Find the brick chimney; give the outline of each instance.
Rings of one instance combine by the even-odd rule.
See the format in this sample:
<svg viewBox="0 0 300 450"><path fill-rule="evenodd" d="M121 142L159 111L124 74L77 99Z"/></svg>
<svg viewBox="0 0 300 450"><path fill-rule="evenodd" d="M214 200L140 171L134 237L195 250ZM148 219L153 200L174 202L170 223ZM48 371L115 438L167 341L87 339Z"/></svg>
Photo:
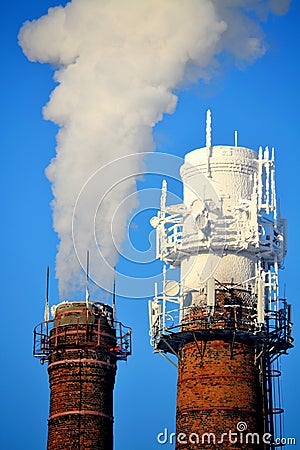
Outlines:
<svg viewBox="0 0 300 450"><path fill-rule="evenodd" d="M63 302L56 307L54 320L45 322L37 326L35 330L35 355L48 362L48 369L50 389L50 410L48 422L48 437L47 450L113 450L113 392L115 380L117 359L126 359L131 350L131 330L124 331L124 327L113 319L113 310L110 306L100 303L90 303L80 302Z"/></svg>
<svg viewBox="0 0 300 450"><path fill-rule="evenodd" d="M257 433L261 437L264 431L264 410L265 404L262 379L253 340L243 327L247 322L247 316L237 317L236 306L223 308L225 292L216 292L215 322L211 324L204 315L202 308L193 308L193 317L185 317L186 321L194 320L192 324L185 326L186 338L178 353L178 372L177 395L176 428L177 441L176 448L181 450L204 449L216 449L218 444L225 449L245 448L246 433ZM232 323L239 327L235 335L233 326L232 333L227 331L232 318ZM263 446L251 445L252 441L249 436L248 448L264 448ZM235 300L238 300L238 291L235 291Z"/></svg>
<svg viewBox="0 0 300 450"><path fill-rule="evenodd" d="M205 146L188 152L180 169L183 188L183 203L169 204L167 182L163 180L159 211L150 221L156 232L156 255L163 263L162 290L155 284L153 300L149 302L150 337L155 351L170 360L166 353L176 355L178 363L170 361L178 367L176 450L206 449L257 448L268 450L277 448L277 444L272 440L282 435L282 409L277 359L293 347L291 309L286 299L279 296L279 269L283 268L286 251L286 220L281 218L276 199L275 172L275 150L267 147L256 150L239 146L235 138L235 145L212 145L212 112L208 110L206 116L206 135ZM172 268L179 269L172 280ZM272 436L264 442L264 435Z"/></svg>

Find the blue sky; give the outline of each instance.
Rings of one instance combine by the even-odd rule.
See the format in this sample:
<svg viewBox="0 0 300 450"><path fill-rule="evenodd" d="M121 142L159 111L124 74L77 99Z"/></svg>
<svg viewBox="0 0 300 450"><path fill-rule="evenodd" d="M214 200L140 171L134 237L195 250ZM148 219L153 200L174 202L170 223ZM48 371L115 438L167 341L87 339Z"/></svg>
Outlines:
<svg viewBox="0 0 300 450"><path fill-rule="evenodd" d="M1 95L2 203L3 207L1 225L3 255L2 260L2 313L1 428L0 447L8 450L38 450L45 448L49 399L47 371L32 356L32 328L43 319L45 274L47 264L51 269L51 303L57 303L58 295L54 272L57 238L53 230L50 203L52 197L50 185L43 172L55 154L56 126L42 119L42 108L54 86L50 67L28 62L17 43L17 33L23 22L46 13L48 7L61 3L57 1L16 1L1 3L1 50L2 54ZM300 5L294 0L288 14L282 17L271 16L264 29L270 48L267 53L253 64L242 69L228 66L208 85L201 83L180 90L177 111L172 115L166 115L153 131L159 152L165 152L183 157L185 153L204 144L204 118L207 107L213 111L213 144L233 144L233 131L238 129L240 145L255 149L260 145L274 146L276 151L277 189L280 198L282 215L288 218L288 254L285 265L286 269L280 273L281 293L285 284L288 299L293 305L295 348L282 361L285 419L285 436L300 436L298 425L299 385L297 373L300 369L298 340L300 311L298 300L298 281L299 241L298 234L299 212L298 206L300 157L297 146L300 141L299 112L299 94L300 72L298 55L300 43L299 35ZM120 363L115 391L115 450L150 450L163 447L156 443L156 435L166 427L174 431L175 415L176 369L159 355L153 355L149 344L146 300L119 299L119 318L134 329L134 353L127 363ZM147 222L136 230L138 243L143 248L150 232Z"/></svg>

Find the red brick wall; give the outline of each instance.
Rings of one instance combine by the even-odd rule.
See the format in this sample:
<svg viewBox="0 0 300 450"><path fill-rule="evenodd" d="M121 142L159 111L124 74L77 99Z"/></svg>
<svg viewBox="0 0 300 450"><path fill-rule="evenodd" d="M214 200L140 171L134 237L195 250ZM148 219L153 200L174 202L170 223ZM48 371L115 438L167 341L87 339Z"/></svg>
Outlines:
<svg viewBox="0 0 300 450"><path fill-rule="evenodd" d="M254 351L252 347L239 343L234 343L234 359L231 359L230 344L219 340L207 342L203 355L200 354L196 342L186 344L182 350L180 356L178 374L177 401L176 434L184 433L189 437L191 433L196 433L202 438L202 433L214 433L218 442L222 434L230 431L237 432L237 425L240 421L247 423L247 431L252 433L256 432L261 434L263 421L262 414L262 403L260 391L258 370L254 362ZM227 437L223 437L227 442L221 445L207 445L177 444L176 448L180 449L221 448L225 449L238 448L253 448L249 445L230 445Z"/></svg>
<svg viewBox="0 0 300 450"><path fill-rule="evenodd" d="M114 332L105 317L101 317L101 341L97 344L99 327L94 316L90 315L87 323L85 313L76 304L77 308L73 313L69 308L67 314L61 316L63 320L59 320L59 309L57 312L55 326L51 332L50 345L50 354L48 368L50 388L50 411L48 423L48 450L113 450L113 392L116 370L116 358L110 350L114 347L116 342Z"/></svg>

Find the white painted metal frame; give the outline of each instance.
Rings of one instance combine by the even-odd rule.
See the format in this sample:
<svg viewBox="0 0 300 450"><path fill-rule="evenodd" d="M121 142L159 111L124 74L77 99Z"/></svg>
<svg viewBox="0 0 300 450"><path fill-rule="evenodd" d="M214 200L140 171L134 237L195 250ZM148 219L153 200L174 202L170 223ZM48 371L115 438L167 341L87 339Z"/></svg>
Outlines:
<svg viewBox="0 0 300 450"><path fill-rule="evenodd" d="M268 146L263 150L260 146L257 160L258 170L254 177L253 190L251 200L241 199L239 204L234 207L231 216L215 218L209 238L199 240L199 230L189 233L183 233L183 225L186 218L191 212L185 204L167 206L167 182L163 180L159 214L151 219L151 224L156 230L156 256L168 265L175 267L180 266L182 260L190 256L211 251L221 251L225 237L226 251L235 252L245 252L255 259L256 273L249 286L249 280L244 280L257 299L257 313L253 320L259 329L265 322L265 311L278 311L278 270L282 265L286 253L285 234L285 220L278 217L275 184L275 172L274 149L270 152ZM188 307L183 308L183 298L181 290L176 297L167 296L166 291L166 266L164 269L162 294L158 295L158 285L155 286L155 295L153 301L149 301L150 337L153 346L161 335L178 327L183 316L187 311ZM206 140L211 146L210 135L211 129L209 119L207 123ZM220 230L225 230L221 237Z"/></svg>

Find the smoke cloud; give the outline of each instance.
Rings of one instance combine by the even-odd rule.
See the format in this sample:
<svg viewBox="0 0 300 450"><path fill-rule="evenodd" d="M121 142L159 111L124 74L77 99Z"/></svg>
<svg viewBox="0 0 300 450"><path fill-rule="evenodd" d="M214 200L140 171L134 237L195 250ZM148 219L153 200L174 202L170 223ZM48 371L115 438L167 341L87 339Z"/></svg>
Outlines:
<svg viewBox="0 0 300 450"><path fill-rule="evenodd" d="M45 171L52 184L54 228L60 239L56 268L62 298L76 286L81 268L78 259L84 263L86 249L95 248L95 252L100 251L104 260L113 267L119 258L112 239L122 242L126 234L126 216L135 205L135 200L128 200L123 208L118 206L135 190L135 177L129 176L143 170L140 163L133 167L126 155L155 150L151 130L164 114L175 112L177 98L173 91L192 74L194 78L209 78L220 54L225 51L237 61L252 62L266 51L260 22L266 20L269 13L282 14L288 10L289 0L73 0L64 7L50 8L47 15L24 24L19 33L19 42L28 60L53 64L57 85L44 109L44 117L58 125L56 156ZM95 270L102 271L103 286L109 289L112 275L107 266L99 267L99 256L91 255L91 262L97 263ZM119 215L113 238L111 229L112 217L118 208ZM94 182L93 175L97 169L101 170L101 182ZM115 160L120 161L106 170L100 169ZM81 191L80 209L74 206ZM95 219L95 230L91 228L91 217ZM128 180L118 183L127 174ZM97 246L93 243L97 234ZM72 239L76 240L76 252Z"/></svg>

